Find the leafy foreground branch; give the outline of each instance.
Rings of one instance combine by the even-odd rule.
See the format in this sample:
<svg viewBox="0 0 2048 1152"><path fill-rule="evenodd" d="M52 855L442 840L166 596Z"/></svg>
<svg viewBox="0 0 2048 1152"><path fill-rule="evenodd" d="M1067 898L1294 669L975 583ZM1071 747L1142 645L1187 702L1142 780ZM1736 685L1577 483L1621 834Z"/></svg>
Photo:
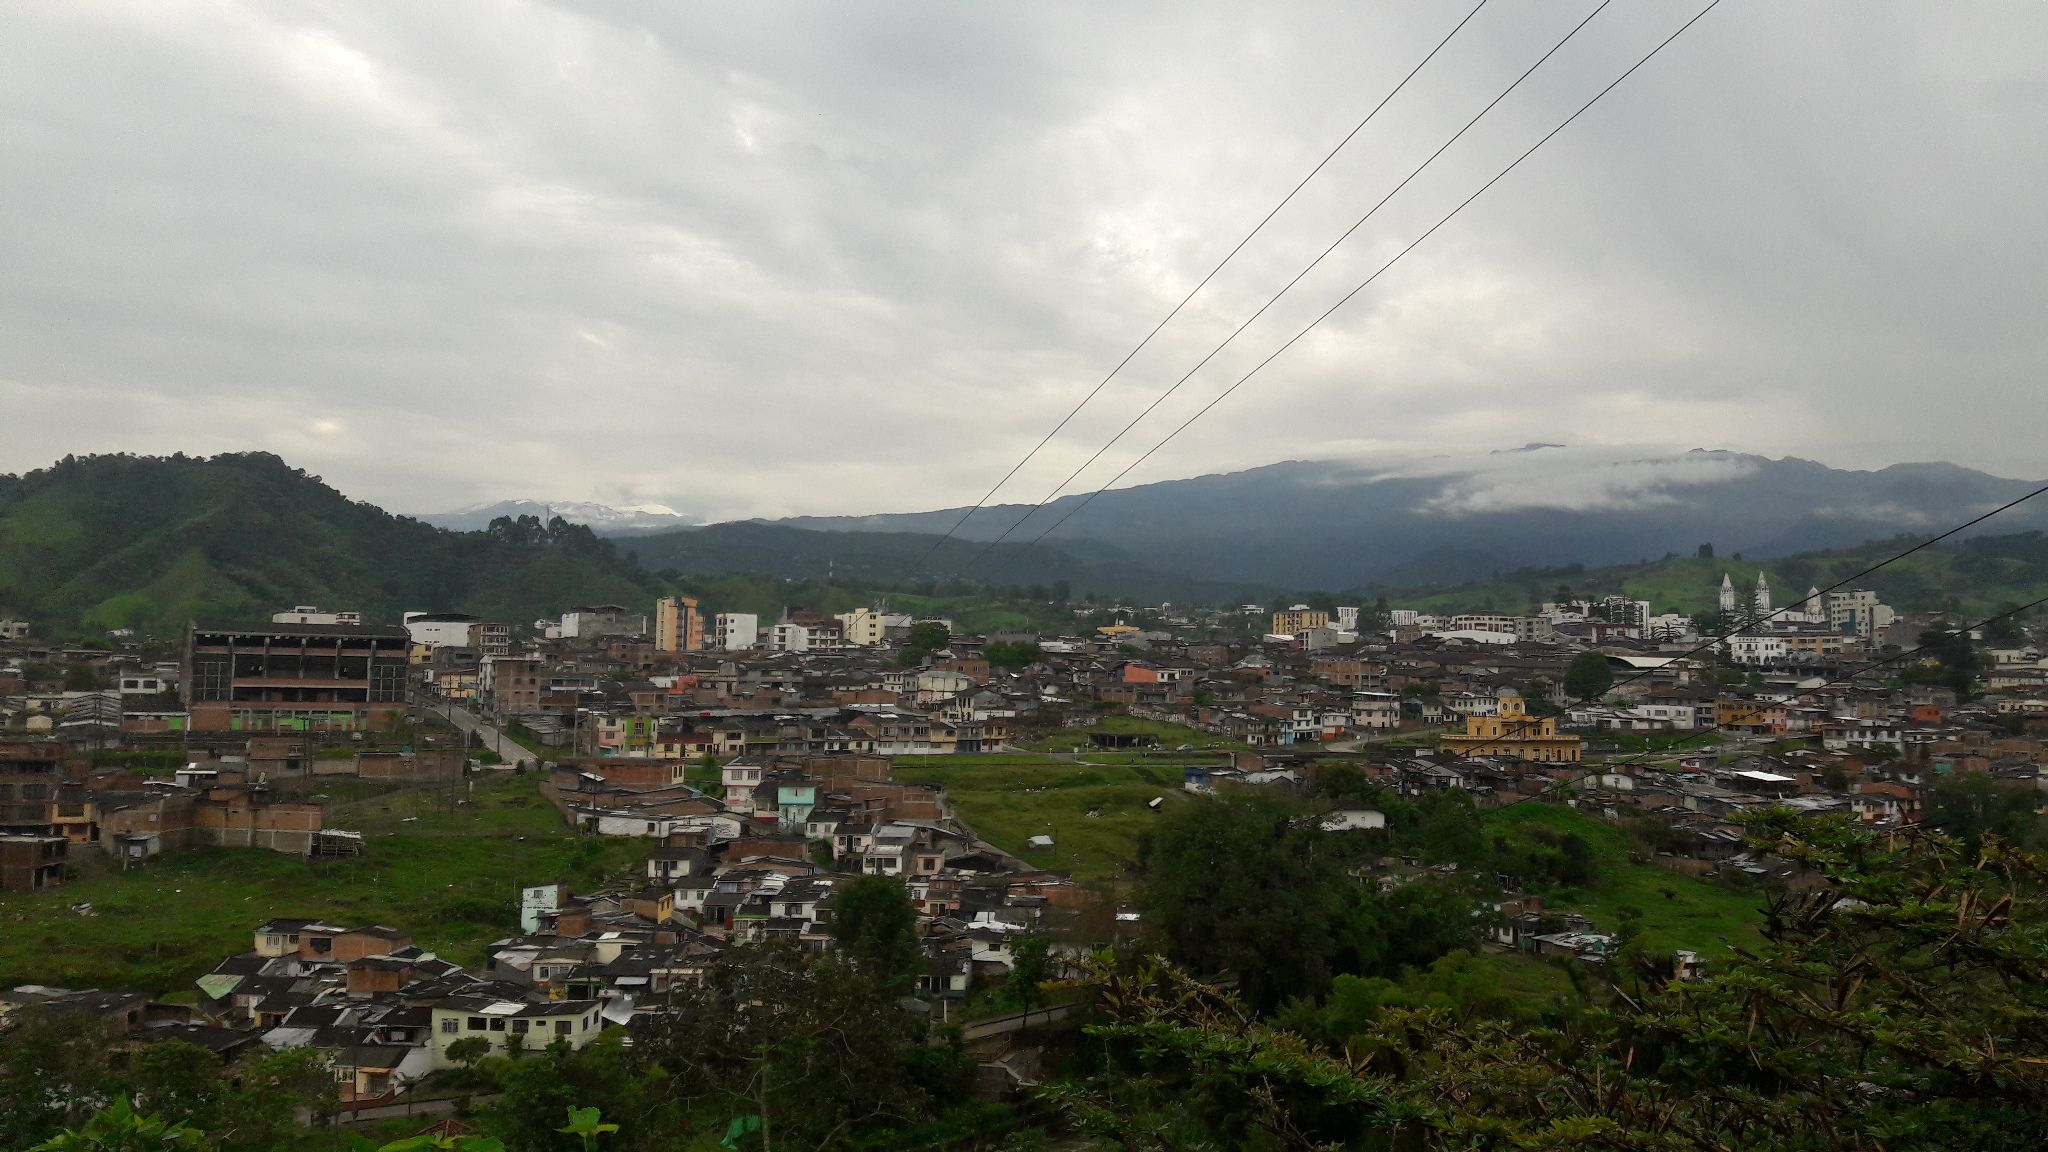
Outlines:
<svg viewBox="0 0 2048 1152"><path fill-rule="evenodd" d="M1615 973L1598 1005L1546 1024L1458 1017L1440 1009L1387 1008L1342 1046L1318 1042L1247 1011L1237 998L1154 959L1098 958L1082 982L1099 1007L1099 1067L1047 1093L1076 1126L1125 1148L1790 1150L2029 1149L2048 1147L2048 860L1990 837L1976 854L1937 834L1909 831L1874 835L1839 821L1765 819L1753 831L1779 854L1805 865L1815 884L1772 901L1760 949L1738 953L1714 979L1682 984L1653 956Z"/></svg>

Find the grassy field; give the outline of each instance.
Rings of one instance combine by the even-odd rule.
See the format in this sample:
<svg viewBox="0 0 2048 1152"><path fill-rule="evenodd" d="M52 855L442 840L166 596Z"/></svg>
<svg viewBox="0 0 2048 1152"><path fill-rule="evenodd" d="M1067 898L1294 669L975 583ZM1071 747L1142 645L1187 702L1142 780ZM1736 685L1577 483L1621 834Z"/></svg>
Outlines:
<svg viewBox="0 0 2048 1152"><path fill-rule="evenodd" d="M1033 864L1072 872L1082 882L1103 891L1116 891L1136 856L1140 837L1161 815L1147 807L1152 798L1164 797L1163 812L1196 801L1181 789L1181 771L1176 765L1083 765L1048 756L1012 755L899 758L894 773L898 780L944 786L959 816L983 838ZM1630 859L1630 849L1622 830L1592 816L1555 804L1522 804L1488 815L1488 821L1508 825L1535 821L1582 835L1599 856L1599 884L1547 894L1553 908L1589 915L1600 930L1612 932L1623 926L1625 910L1633 910L1640 935L1657 946L1720 954L1731 944L1755 943L1761 898ZM1027 848L1028 838L1043 834L1054 838L1052 849Z"/></svg>
<svg viewBox="0 0 2048 1152"><path fill-rule="evenodd" d="M254 927L275 916L323 917L351 923L374 922L414 932L415 943L468 967L482 963L485 944L517 930L517 891L521 884L561 880L587 891L608 877L637 869L648 848L644 841L578 837L541 797L531 779L507 775L478 779L474 803L450 805L432 792L404 792L355 808L334 824L365 832L369 849L362 859L316 863L262 850L206 849L167 855L123 873L97 853L78 853L78 880L48 893L0 893L0 987L26 983L130 988L155 993L183 990L224 956L249 949ZM91 903L95 916L80 916L71 907Z"/></svg>
<svg viewBox="0 0 2048 1152"><path fill-rule="evenodd" d="M1757 944L1762 897L1681 875L1650 863L1633 863L1623 830L1589 815L1559 805L1521 804L1490 814L1488 823L1500 825L1540 822L1563 831L1576 832L1593 846L1600 862L1597 883L1586 888L1549 892L1545 901L1556 910L1579 912L1593 919L1597 929L1611 933L1623 926L1626 909L1640 913L1638 924L1643 940L1663 948L1694 950L1710 956L1723 955L1729 946Z"/></svg>
<svg viewBox="0 0 2048 1152"><path fill-rule="evenodd" d="M894 775L899 780L944 786L960 818L989 842L1037 866L1071 871L1079 881L1100 888L1113 888L1136 855L1138 838L1160 815L1147 806L1154 798L1165 797L1163 808L1188 803L1179 768L1160 766L1089 766L1043 757L1035 763L973 764L979 757L898 760ZM1051 835L1055 845L1050 849L1032 849L1025 843L1035 835Z"/></svg>

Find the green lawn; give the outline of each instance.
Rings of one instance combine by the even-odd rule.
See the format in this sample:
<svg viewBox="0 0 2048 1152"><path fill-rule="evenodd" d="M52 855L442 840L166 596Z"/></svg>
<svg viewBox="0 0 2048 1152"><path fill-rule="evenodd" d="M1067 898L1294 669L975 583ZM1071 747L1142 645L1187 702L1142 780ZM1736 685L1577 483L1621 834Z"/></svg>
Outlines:
<svg viewBox="0 0 2048 1152"><path fill-rule="evenodd" d="M1584 889L1561 889L1547 894L1546 903L1555 910L1579 912L1593 919L1596 929L1611 933L1623 926L1623 909L1640 911L1640 937L1662 948L1694 950L1710 956L1723 955L1729 947L1758 944L1763 896L1730 888L1711 881L1687 877L1650 863L1633 863L1624 831L1595 817L1556 804L1517 804L1489 815L1489 823L1508 824L1539 822L1560 830L1576 832L1592 844L1600 860L1598 882Z"/></svg>
<svg viewBox="0 0 2048 1152"><path fill-rule="evenodd" d="M481 965L485 944L517 931L517 891L524 884L563 880L586 892L610 875L638 869L648 850L646 841L578 837L539 796L532 779L507 775L478 780L476 803L438 809L420 792L395 797L389 811L335 822L369 835L364 858L316 864L264 850L205 849L167 855L123 873L96 852L79 852L79 879L51 892L0 894L0 987L26 983L131 988L154 993L183 990L224 956L249 949L254 927L275 916L323 917L351 923L375 922L412 931L417 944L467 966ZM79 916L71 907L90 902L96 916Z"/></svg>
<svg viewBox="0 0 2048 1152"><path fill-rule="evenodd" d="M907 758L897 761L896 779L944 786L959 817L991 843L1035 865L1072 872L1078 880L1096 887L1113 887L1137 854L1138 837L1160 816L1146 806L1152 799L1165 796L1165 807L1188 803L1179 768L1162 766L1105 767L1073 764L1049 758L1034 764L971 764L967 756L941 764ZM1055 845L1050 849L1029 849L1025 842L1034 835L1051 835Z"/></svg>

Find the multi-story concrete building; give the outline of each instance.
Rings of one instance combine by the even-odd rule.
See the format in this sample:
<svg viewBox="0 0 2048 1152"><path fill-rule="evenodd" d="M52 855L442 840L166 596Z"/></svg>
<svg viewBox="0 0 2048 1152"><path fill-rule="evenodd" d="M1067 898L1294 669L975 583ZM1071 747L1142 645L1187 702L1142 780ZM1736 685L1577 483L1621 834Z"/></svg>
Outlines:
<svg viewBox="0 0 2048 1152"><path fill-rule="evenodd" d="M484 658L480 666L479 677L480 692L497 714L508 716L528 714L539 710L542 692L540 659L528 657L495 656Z"/></svg>
<svg viewBox="0 0 2048 1152"><path fill-rule="evenodd" d="M842 626L845 639L848 644L859 647L880 645L886 637L886 614L875 608L861 608L836 615Z"/></svg>
<svg viewBox="0 0 2048 1152"><path fill-rule="evenodd" d="M194 628L188 633L182 676L194 731L356 731L380 729L405 710L409 637L403 628L274 624L246 629Z"/></svg>
<svg viewBox="0 0 2048 1152"><path fill-rule="evenodd" d="M512 635L511 625L496 621L479 621L471 628L471 645L481 658L505 657L511 654Z"/></svg>
<svg viewBox="0 0 2048 1152"><path fill-rule="evenodd" d="M553 638L570 639L595 639L613 635L629 636L646 634L648 630L647 617L643 614L633 613L621 605L599 605L573 608L563 613L558 624L552 628Z"/></svg>
<svg viewBox="0 0 2048 1152"><path fill-rule="evenodd" d="M1306 629L1330 626L1330 614L1325 611L1311 609L1306 604L1299 604L1272 614L1272 634L1291 636Z"/></svg>
<svg viewBox="0 0 2048 1152"><path fill-rule="evenodd" d="M716 631L721 649L729 651L749 650L759 645L759 616L752 613L719 613L716 618Z"/></svg>
<svg viewBox="0 0 2048 1152"><path fill-rule="evenodd" d="M403 614L402 623L412 644L429 650L444 647L471 648L475 629L483 622L480 617L463 613L410 611Z"/></svg>
<svg viewBox="0 0 2048 1152"><path fill-rule="evenodd" d="M668 596L657 599L655 610L655 647L657 651L672 653L702 651L705 647L706 621L697 598L686 596Z"/></svg>
<svg viewBox="0 0 2048 1152"><path fill-rule="evenodd" d="M1830 629L1837 633L1856 636L1869 640L1891 624L1895 615L1891 608L1879 602L1876 593L1866 590L1826 593L1825 605Z"/></svg>

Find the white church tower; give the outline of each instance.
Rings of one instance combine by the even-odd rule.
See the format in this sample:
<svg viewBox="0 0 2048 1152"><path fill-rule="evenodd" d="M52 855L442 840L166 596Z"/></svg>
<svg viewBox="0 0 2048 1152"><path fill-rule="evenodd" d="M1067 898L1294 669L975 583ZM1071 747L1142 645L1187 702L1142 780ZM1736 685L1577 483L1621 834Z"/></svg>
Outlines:
<svg viewBox="0 0 2048 1152"><path fill-rule="evenodd" d="M1736 594L1730 577L1725 571L1723 581L1720 591L1720 610L1725 615L1732 615L1736 609Z"/></svg>
<svg viewBox="0 0 2048 1152"><path fill-rule="evenodd" d="M1753 609L1755 617L1759 619L1769 616L1772 610L1771 603L1771 593L1764 574L1760 569L1753 597Z"/></svg>

